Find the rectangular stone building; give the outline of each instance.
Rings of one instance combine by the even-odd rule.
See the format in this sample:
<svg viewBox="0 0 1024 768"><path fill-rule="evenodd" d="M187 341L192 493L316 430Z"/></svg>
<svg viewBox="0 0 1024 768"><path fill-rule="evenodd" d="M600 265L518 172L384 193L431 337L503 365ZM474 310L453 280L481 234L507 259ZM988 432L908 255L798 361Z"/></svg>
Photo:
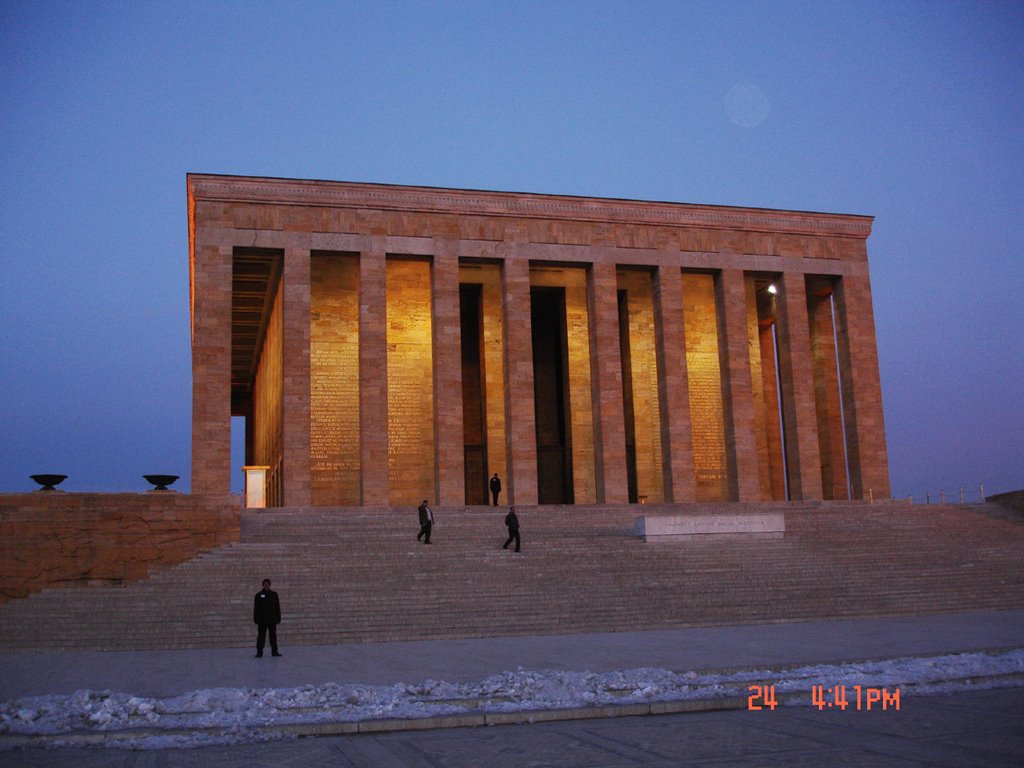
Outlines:
<svg viewBox="0 0 1024 768"><path fill-rule="evenodd" d="M503 479L503 501L528 504L844 499L889 496L888 466L866 248L872 217L641 201L336 182L192 174L187 177L193 366L192 492L227 493L231 476L231 416L245 416L246 463L267 466L267 500L274 506L400 505L423 499L445 505L486 504L488 478L496 473Z"/></svg>

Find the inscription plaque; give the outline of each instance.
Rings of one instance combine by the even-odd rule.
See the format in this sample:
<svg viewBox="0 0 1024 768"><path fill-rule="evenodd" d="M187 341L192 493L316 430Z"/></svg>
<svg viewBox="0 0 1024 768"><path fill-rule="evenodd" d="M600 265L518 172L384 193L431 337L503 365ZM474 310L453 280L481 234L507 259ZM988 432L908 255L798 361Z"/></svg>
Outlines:
<svg viewBox="0 0 1024 768"><path fill-rule="evenodd" d="M634 533L647 541L668 540L691 536L700 536L720 534L781 534L785 532L785 519L783 512L766 512L762 513L720 514L666 515L637 517Z"/></svg>

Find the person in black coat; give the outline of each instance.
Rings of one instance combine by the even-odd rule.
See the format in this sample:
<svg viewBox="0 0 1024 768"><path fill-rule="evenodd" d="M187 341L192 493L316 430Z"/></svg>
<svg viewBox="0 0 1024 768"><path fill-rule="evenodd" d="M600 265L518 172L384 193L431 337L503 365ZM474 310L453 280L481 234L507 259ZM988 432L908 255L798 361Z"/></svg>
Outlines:
<svg viewBox="0 0 1024 768"><path fill-rule="evenodd" d="M266 638L268 632L272 654L275 658L281 656L278 650L276 634L276 627L281 619L281 612L278 594L270 588L272 582L268 579L263 579L261 591L256 594L254 599L253 620L258 626L257 650L256 657L262 657Z"/></svg>
<svg viewBox="0 0 1024 768"><path fill-rule="evenodd" d="M515 540L515 552L521 552L521 544L518 518L512 506L505 518L505 524L508 529L509 535L502 548L507 549L510 543Z"/></svg>
<svg viewBox="0 0 1024 768"><path fill-rule="evenodd" d="M500 478L496 472L490 480L489 485L493 500L493 505L497 506L500 492L502 487Z"/></svg>
<svg viewBox="0 0 1024 768"><path fill-rule="evenodd" d="M427 499L424 499L420 506L418 507L420 530L417 536L417 541L424 539L424 544L430 544L430 538L433 521L433 514L428 505Z"/></svg>

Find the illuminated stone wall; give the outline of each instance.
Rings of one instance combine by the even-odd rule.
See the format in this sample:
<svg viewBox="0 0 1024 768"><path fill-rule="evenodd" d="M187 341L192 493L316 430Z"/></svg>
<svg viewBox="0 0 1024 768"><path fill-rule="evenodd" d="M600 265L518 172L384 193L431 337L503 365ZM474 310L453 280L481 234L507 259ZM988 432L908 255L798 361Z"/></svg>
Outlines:
<svg viewBox="0 0 1024 768"><path fill-rule="evenodd" d="M355 505L360 504L360 425L358 368L359 364L359 267L357 254L318 252L311 255L310 371L311 387L311 432L310 457L312 481L312 504L320 506Z"/></svg>
<svg viewBox="0 0 1024 768"><path fill-rule="evenodd" d="M774 297L767 289L770 280L746 276L746 299L748 326L748 347L750 359L758 458L759 483L762 499L785 500L785 487L782 436L778 395L776 356L773 326L775 319Z"/></svg>
<svg viewBox="0 0 1024 768"><path fill-rule="evenodd" d="M590 334L588 317L587 272L580 268L554 268L545 267L530 269L530 287L559 287L565 289L565 313L568 366L572 469L574 503L580 504L595 503L597 499L595 469L594 418L592 390L590 350Z"/></svg>
<svg viewBox="0 0 1024 768"><path fill-rule="evenodd" d="M434 499L434 407L431 317L431 266L428 261L388 257L386 268L387 382L387 419L389 504L418 504L423 498Z"/></svg>
<svg viewBox="0 0 1024 768"><path fill-rule="evenodd" d="M270 501L290 506L405 505L427 497L441 506L467 503L466 447L479 462L485 440L487 472L502 475L503 501L529 505L539 500L539 466L545 468L544 496L549 498L552 448L567 469L560 493L577 503L733 500L815 499L888 495L888 467L866 247L871 217L623 200L301 180L189 175L188 194L193 373L192 489L213 494L230 488L230 414L246 414L253 462L271 466ZM237 248L283 253L281 275L245 288L248 310L261 308L259 334L232 295L232 257ZM537 428L541 415L548 430L551 403L535 399L553 364L566 385L557 391L566 409L554 446L546 431L541 463ZM460 314L461 284L471 284L476 317ZM558 352L534 321L534 307L545 323L558 324ZM234 361L259 359L252 382ZM765 298L766 279L778 282L777 302ZM473 375L472 391L463 387L463 375ZM532 296L555 290L535 305Z"/></svg>
<svg viewBox="0 0 1024 768"><path fill-rule="evenodd" d="M722 383L719 355L718 322L713 274L683 273L684 327L696 494L697 501L729 501L729 483L725 440Z"/></svg>
<svg viewBox="0 0 1024 768"><path fill-rule="evenodd" d="M633 427L636 449L637 496L648 503L664 502L664 486L661 435L661 420L658 387L658 374L652 280L650 272L637 270L619 270L617 275L618 289L627 291L628 325L628 338L632 392Z"/></svg>
<svg viewBox="0 0 1024 768"><path fill-rule="evenodd" d="M506 441L504 334L501 270L499 264L461 264L459 272L460 283L481 285L482 293L483 339L483 364L485 427L488 464L488 478L497 472L505 484L508 476ZM501 498L508 499L507 488Z"/></svg>
<svg viewBox="0 0 1024 768"><path fill-rule="evenodd" d="M269 466L267 502L269 506L277 506L281 500L281 446L283 411L282 404L283 378L282 293L278 288L270 313L257 368L253 393L253 461L255 465Z"/></svg>

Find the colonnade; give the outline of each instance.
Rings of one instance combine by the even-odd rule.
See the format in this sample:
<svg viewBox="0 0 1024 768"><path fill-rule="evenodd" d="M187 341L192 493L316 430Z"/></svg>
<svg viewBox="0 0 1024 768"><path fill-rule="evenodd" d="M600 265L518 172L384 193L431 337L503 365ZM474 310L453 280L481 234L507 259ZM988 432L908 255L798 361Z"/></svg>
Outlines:
<svg viewBox="0 0 1024 768"><path fill-rule="evenodd" d="M236 207L266 213L266 206L234 201L205 220L193 213L192 252L194 391L193 491L217 492L230 480L230 416L246 416L248 462L270 466L270 503L288 506L384 506L415 503L425 497L444 506L486 502L485 479L497 472L504 483L503 500L518 504L800 500L858 498L889 493L870 289L861 237L854 258L807 258L783 253L747 254L727 250L623 247L621 233L604 244L541 240L503 220L503 238L467 237L431 213L414 237L377 226L378 232L320 231L304 211L303 226L291 229L274 221L240 229ZM268 265L260 330L251 343L239 329L240 264L256 259ZM255 350L251 381L241 386L230 362L238 358L242 340Z"/></svg>

